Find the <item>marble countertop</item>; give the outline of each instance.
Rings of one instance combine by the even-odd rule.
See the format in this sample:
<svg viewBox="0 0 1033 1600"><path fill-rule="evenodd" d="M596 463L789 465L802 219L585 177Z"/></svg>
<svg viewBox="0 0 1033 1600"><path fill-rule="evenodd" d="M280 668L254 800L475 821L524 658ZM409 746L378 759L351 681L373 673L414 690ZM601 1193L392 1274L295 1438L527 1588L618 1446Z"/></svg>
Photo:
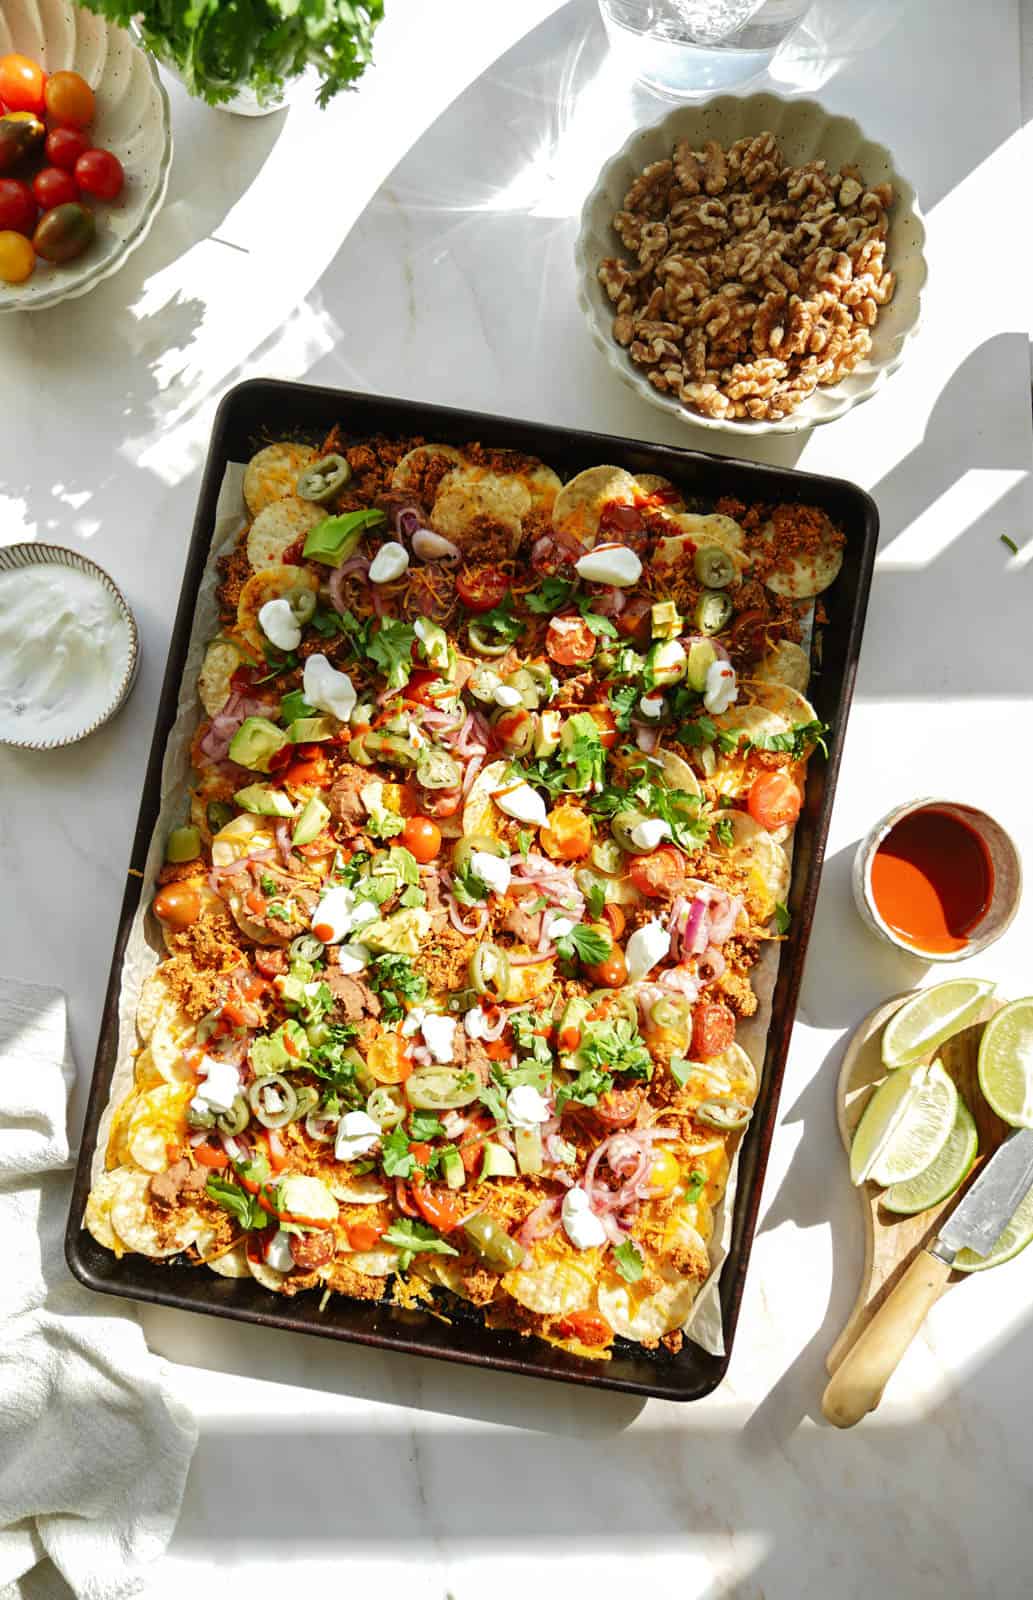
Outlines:
<svg viewBox="0 0 1033 1600"><path fill-rule="evenodd" d="M1033 1253L957 1289L935 1308L875 1416L847 1435L820 1421L825 1354L850 1311L861 1263L861 1219L835 1133L832 1093L844 1035L880 998L937 975L872 940L851 908L848 868L857 839L901 796L937 793L990 807L1029 854L1033 841L1029 807L1031 451L1027 200L1032 151L1023 127L1018 4L821 0L769 88L815 94L890 146L928 214L930 279L924 325L901 370L877 398L828 428L741 448L768 461L850 477L875 494L883 520L881 545L823 882L730 1377L714 1397L685 1409L341 1347L149 1309L142 1320L203 1428L178 1532L146 1593L167 1600L216 1572L256 1600L299 1578L317 1595L342 1582L413 1600L475 1600L484 1593L669 1594L741 1600L965 1595L1010 1600L1028 1587L1033 1459L1026 1396ZM30 317L0 318L0 542L49 538L94 556L122 585L142 627L143 670L125 714L85 745L40 757L0 750L2 917L0 971L60 983L68 990L83 1100L184 553L214 408L229 385L257 373L431 400L702 448L737 448L654 411L613 380L575 309L572 246L580 200L606 156L665 107L629 84L609 57L593 0L435 4L390 0L375 74L323 115L306 102L254 123L199 108L172 85L176 154L167 204L144 248L88 298ZM1030 900L1008 935L977 967L1015 994L1029 989Z"/></svg>

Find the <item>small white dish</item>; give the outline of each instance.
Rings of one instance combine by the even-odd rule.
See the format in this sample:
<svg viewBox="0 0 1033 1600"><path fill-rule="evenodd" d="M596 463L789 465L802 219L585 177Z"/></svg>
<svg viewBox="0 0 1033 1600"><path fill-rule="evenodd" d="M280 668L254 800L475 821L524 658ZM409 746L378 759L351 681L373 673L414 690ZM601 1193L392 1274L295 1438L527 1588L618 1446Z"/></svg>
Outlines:
<svg viewBox="0 0 1033 1600"><path fill-rule="evenodd" d="M830 114L814 99L787 100L764 92L747 96L722 96L697 105L681 105L653 127L638 130L604 166L583 207L576 249L578 300L592 336L618 378L648 402L691 426L745 436L797 432L834 420L873 395L903 360L906 347L919 325L922 291L927 274L924 252L925 228L914 189L900 174L887 147L870 140L854 119ZM823 157L832 171L851 163L859 167L869 185L892 181L897 200L890 214L887 260L896 277L895 294L874 325L872 351L847 377L834 386L819 388L792 414L780 420L712 419L689 409L676 398L658 391L612 336L614 309L596 273L601 259L628 255L610 224L630 185L650 163L670 159L674 145L684 137L696 151L712 138L726 148L742 137L772 130L787 161L797 165Z"/></svg>
<svg viewBox="0 0 1033 1600"><path fill-rule="evenodd" d="M77 742L96 731L116 715L128 698L136 679L139 663L139 636L134 616L120 589L104 570L75 550L36 542L26 542L0 548L0 575L45 566L67 567L101 585L112 599L124 630L125 665L110 700L73 731L49 738L37 739L15 737L0 722L0 746L25 750L42 751L60 748Z"/></svg>
<svg viewBox="0 0 1033 1600"><path fill-rule="evenodd" d="M0 312L38 310L84 294L115 272L145 239L166 195L172 155L171 121L168 98L152 55L135 44L125 30L65 0L4 0L0 8L0 55L15 50L39 62L48 73L74 69L89 82L97 97L96 115L87 132L94 144L111 150L120 160L126 172L126 185L116 202L89 201L97 222L97 237L81 257L61 265L39 261L30 279L19 285L0 284Z"/></svg>

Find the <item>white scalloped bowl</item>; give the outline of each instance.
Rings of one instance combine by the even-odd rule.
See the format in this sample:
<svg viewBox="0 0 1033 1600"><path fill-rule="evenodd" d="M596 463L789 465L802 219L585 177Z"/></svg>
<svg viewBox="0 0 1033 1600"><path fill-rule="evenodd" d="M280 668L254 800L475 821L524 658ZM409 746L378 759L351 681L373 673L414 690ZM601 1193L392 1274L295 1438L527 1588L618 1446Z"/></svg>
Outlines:
<svg viewBox="0 0 1033 1600"><path fill-rule="evenodd" d="M830 114L816 100L787 100L765 93L743 97L723 96L698 105L681 105L655 126L637 131L605 166L584 204L576 247L578 299L592 335L616 376L652 405L694 427L739 434L793 433L835 420L876 393L903 360L908 342L918 328L926 272L923 219L913 187L900 174L887 147L869 140L855 120ZM651 162L670 158L674 143L685 137L696 150L711 138L727 147L740 137L773 130L787 161L795 165L823 157L833 171L848 163L857 164L869 185L891 180L898 198L890 216L887 259L897 278L893 300L880 311L869 356L837 385L817 389L794 413L784 419L768 421L718 419L702 416L655 389L612 336L613 307L595 272L601 259L626 253L610 224L632 182Z"/></svg>
<svg viewBox="0 0 1033 1600"><path fill-rule="evenodd" d="M39 62L47 72L75 70L88 80L97 97L96 117L87 132L96 144L114 151L126 172L126 185L116 202L90 201L97 223L97 237L82 257L62 265L39 261L32 276L22 285L0 284L0 312L41 309L83 294L116 271L146 237L165 197L172 155L169 103L153 57L134 43L124 30L64 0L2 0L0 7L0 55L15 50Z"/></svg>

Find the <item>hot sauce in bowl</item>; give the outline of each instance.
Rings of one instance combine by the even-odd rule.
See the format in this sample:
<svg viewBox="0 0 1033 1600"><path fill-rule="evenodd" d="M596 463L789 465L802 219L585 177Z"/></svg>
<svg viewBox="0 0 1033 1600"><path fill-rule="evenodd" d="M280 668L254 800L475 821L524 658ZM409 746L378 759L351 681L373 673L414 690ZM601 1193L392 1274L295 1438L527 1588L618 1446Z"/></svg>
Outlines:
<svg viewBox="0 0 1033 1600"><path fill-rule="evenodd" d="M1021 885L1021 864L1011 839L993 818L971 806L930 798L901 805L875 825L858 848L853 870L853 889L859 911L871 930L898 948L931 961L956 961L978 953L1002 934L1017 910Z"/></svg>
<svg viewBox="0 0 1033 1600"><path fill-rule="evenodd" d="M892 827L875 850L871 866L871 893L884 922L907 943L927 953L942 954L962 950L991 905L995 874L990 853L978 831L952 813L931 806L910 813Z"/></svg>

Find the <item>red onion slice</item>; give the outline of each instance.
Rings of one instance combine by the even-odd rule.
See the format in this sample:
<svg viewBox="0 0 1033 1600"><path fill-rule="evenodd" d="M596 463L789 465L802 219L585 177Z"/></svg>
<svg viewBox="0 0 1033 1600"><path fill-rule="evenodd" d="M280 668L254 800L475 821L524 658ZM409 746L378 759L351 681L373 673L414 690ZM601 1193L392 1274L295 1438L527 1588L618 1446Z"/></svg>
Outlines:
<svg viewBox="0 0 1033 1600"><path fill-rule="evenodd" d="M550 1235L557 1230L560 1224L560 1212L562 1205L562 1196L553 1196L543 1202L530 1213L517 1232L516 1237L519 1243L529 1247L538 1239Z"/></svg>

